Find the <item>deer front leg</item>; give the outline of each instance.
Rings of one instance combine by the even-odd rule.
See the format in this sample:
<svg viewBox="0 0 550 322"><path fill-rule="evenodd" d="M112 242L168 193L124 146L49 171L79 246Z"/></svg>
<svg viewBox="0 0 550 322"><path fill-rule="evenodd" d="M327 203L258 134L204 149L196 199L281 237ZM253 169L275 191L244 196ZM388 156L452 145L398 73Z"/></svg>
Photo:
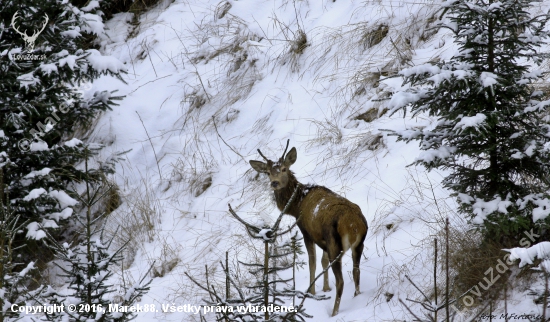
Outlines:
<svg viewBox="0 0 550 322"><path fill-rule="evenodd" d="M315 284L314 284L316 265L316 251L314 242L310 239L305 236L304 237L304 244L306 248L306 250L308 254L309 263L310 279L310 284L311 286L308 292L314 295L315 295Z"/></svg>
<svg viewBox="0 0 550 322"><path fill-rule="evenodd" d="M323 278L323 291L326 292L331 291L331 289L329 285L329 281L328 270L325 269L328 267L329 263L328 253L325 251L323 253L322 260L322 264L323 270L325 270Z"/></svg>

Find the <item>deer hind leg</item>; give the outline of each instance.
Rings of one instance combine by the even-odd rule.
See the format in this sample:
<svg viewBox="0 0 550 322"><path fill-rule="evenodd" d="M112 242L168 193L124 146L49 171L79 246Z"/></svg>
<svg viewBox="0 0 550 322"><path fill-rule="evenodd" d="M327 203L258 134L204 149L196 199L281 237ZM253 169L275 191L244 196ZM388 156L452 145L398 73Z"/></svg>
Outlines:
<svg viewBox="0 0 550 322"><path fill-rule="evenodd" d="M341 256L340 259L332 264L333 273L335 277L336 283L336 296L332 316L338 315L341 298L343 292L344 282L342 272ZM334 242L332 247L329 247L328 252L329 261L333 262L336 258L343 250L341 246L338 246L336 242Z"/></svg>
<svg viewBox="0 0 550 322"><path fill-rule="evenodd" d="M328 271L325 269L327 268L329 264L329 260L328 253L325 251L324 250L321 263L324 271L323 282L323 291L326 292L331 291L331 289L329 285L329 280Z"/></svg>
<svg viewBox="0 0 550 322"><path fill-rule="evenodd" d="M355 291L354 296L356 296L361 293L360 292L360 270L359 266L361 258L361 257L364 247L363 241L361 241L357 246L353 247L352 248L353 271L353 276L355 287Z"/></svg>
<svg viewBox="0 0 550 322"><path fill-rule="evenodd" d="M311 286L308 292L314 295L316 294L315 289L315 283L314 285L316 266L316 251L314 242L310 239L308 237L304 236L304 244L306 248L306 250L308 254L309 263L310 279L310 284Z"/></svg>

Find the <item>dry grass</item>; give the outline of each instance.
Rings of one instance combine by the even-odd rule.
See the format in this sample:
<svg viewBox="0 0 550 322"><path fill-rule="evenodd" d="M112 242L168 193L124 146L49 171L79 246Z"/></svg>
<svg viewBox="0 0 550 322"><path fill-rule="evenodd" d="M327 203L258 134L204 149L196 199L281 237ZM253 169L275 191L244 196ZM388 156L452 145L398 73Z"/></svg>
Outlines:
<svg viewBox="0 0 550 322"><path fill-rule="evenodd" d="M378 13L379 18L345 25L339 28L316 28L308 33L312 50L308 52L307 63L307 70L315 72L315 82L323 83L332 82L344 83L332 92L333 102L339 113L356 116L367 101L386 95L384 88L379 88L381 78L395 75L403 68L411 65L415 49L431 40L438 31L437 25L440 6L432 3L418 4L412 5L409 15L403 15L404 18L396 17L392 11L383 9ZM373 9L372 5L357 10L353 15L359 16L366 11Z"/></svg>
<svg viewBox="0 0 550 322"><path fill-rule="evenodd" d="M386 114L388 110L389 109L385 108L381 111L377 108L370 108L365 112L360 114L353 119L360 120L362 120L368 123L372 122L377 119Z"/></svg>
<svg viewBox="0 0 550 322"><path fill-rule="evenodd" d="M176 267L181 261L179 253L181 246L170 237L163 236L162 244L159 256L152 256L148 255L149 261L151 263L155 262L151 271L151 277L163 277L167 274L173 271Z"/></svg>
<svg viewBox="0 0 550 322"><path fill-rule="evenodd" d="M462 215L455 212L456 206L452 197L441 198L442 190L427 177L423 177L410 169L407 187L395 194L396 199L389 199L378 209L370 230L371 236L376 241L378 254L382 256L395 256L395 250L389 253L387 243L397 232L407 230L410 234L411 227L423 227L415 236L426 236L417 240L411 240L411 248L408 252L413 254L385 266L378 277L378 287L373 302L377 304L408 298L425 301L403 276L408 275L432 301L438 296L440 304L444 296L446 281L445 221L449 217L449 265L450 299L459 299L455 305L467 317L476 315L485 310L489 303L493 303L493 310L503 307L505 285L509 292L516 287L525 288L525 281L533 278L533 273L510 266L501 274L496 267L500 261L505 263L505 253L500 245L482 243L482 234L474 229ZM438 239L437 274L437 295L434 291L433 271L434 267L434 239ZM474 299L474 304L466 305L462 298L467 295ZM423 310L419 305L411 304L412 311Z"/></svg>
<svg viewBox="0 0 550 322"><path fill-rule="evenodd" d="M510 270L503 274L499 274L495 268L499 259L503 261L504 257L507 253L502 250L502 246L494 244L481 244L482 236L480 233L460 227L451 226L449 234L449 264L452 274L451 282L452 288L452 292L451 296L455 298L462 295L473 287L481 293L480 297L472 296L471 292L467 294L471 296L475 299L475 305L485 304L489 301L494 301L501 297L503 288L505 283L509 283ZM484 279L494 280L490 274L486 274L490 269L495 277L501 275L492 286L486 290L478 284L487 286L488 282ZM444 267L444 253L441 259L441 267ZM459 301L459 308L462 301Z"/></svg>
<svg viewBox="0 0 550 322"><path fill-rule="evenodd" d="M232 7L231 3L227 1L221 1L216 7L214 14L216 18L217 19L221 19L225 17L228 12Z"/></svg>
<svg viewBox="0 0 550 322"><path fill-rule="evenodd" d="M214 172L218 165L214 154L209 151L204 151L199 141L192 142L187 146L183 147L181 155L175 161L171 163L171 183L178 184L178 195L185 193L197 197L204 193L212 184Z"/></svg>
<svg viewBox="0 0 550 322"><path fill-rule="evenodd" d="M309 41L307 33L301 23L301 17L299 16L297 8L295 6L295 19L291 22L286 22L281 19L275 14L271 17L271 23L274 34L274 39L270 40L270 43L282 44L284 49L275 59L276 62L282 66L289 65L291 72L298 72L300 69L300 58L304 53L305 49L311 45ZM277 64L275 64L273 68L274 69Z"/></svg>
<svg viewBox="0 0 550 322"><path fill-rule="evenodd" d="M365 49L369 49L378 44L388 35L389 30L389 26L385 24L379 24L381 25L371 27L366 29L362 38L362 42Z"/></svg>
<svg viewBox="0 0 550 322"><path fill-rule="evenodd" d="M181 42L183 55L187 60L186 64L192 68L196 77L195 81L183 80L183 97L181 104L184 111L184 125L193 114L199 114L203 106L214 107L214 111L209 112L218 118L227 112L227 107L248 97L255 83L261 79L261 74L256 64L258 55L261 51L258 47L257 43L261 38L250 30L244 20L230 13L231 5L227 2L221 2L212 12L213 20L206 20L194 30L189 30L183 33L174 29L174 32ZM204 64L216 66L205 71L203 67ZM193 46L186 46L185 43L193 43ZM223 117L218 120L223 123Z"/></svg>
<svg viewBox="0 0 550 322"><path fill-rule="evenodd" d="M114 236L114 246L119 247L127 243L123 253L123 265L126 269L133 263L137 250L144 242L153 242L157 234L155 227L161 221L162 207L159 200L155 197L150 184L146 179L142 179L142 185L132 190L122 197L126 206L115 212L110 216L107 231L109 235Z"/></svg>
<svg viewBox="0 0 550 322"><path fill-rule="evenodd" d="M319 153L316 159L318 169L322 169L322 175L326 181L326 176L337 177L343 186L341 193L343 193L347 186L357 182L368 175L363 166L365 161L375 158L386 150L386 145L385 138L379 131L373 130L365 130L351 131L347 129L344 135L343 128L338 119L327 119L323 121L315 120L310 120L312 131L313 133L305 143L306 150L315 150Z"/></svg>

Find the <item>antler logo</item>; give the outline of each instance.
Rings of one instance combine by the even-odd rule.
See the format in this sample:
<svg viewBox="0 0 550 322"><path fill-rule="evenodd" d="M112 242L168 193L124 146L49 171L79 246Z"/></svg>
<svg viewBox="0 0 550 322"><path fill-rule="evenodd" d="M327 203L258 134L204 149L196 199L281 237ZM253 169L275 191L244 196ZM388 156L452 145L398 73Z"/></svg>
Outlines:
<svg viewBox="0 0 550 322"><path fill-rule="evenodd" d="M32 52L34 49L34 44L36 40L39 35L45 28L49 20L49 18L47 14L45 14L45 19L44 23L42 27L39 31L35 31L31 36L27 35L27 29L23 32L19 31L15 24L15 21L19 18L18 14L18 10L12 18L11 26L17 33L21 35L26 43L26 47L28 51Z"/></svg>

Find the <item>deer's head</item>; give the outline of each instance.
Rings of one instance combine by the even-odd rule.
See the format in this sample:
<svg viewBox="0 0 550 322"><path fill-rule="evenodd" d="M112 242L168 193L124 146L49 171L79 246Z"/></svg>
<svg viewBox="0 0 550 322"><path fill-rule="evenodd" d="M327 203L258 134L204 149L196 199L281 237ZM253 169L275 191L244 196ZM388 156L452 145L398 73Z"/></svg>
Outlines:
<svg viewBox="0 0 550 322"><path fill-rule="evenodd" d="M297 150L293 147L287 154L286 151L288 147L289 141L287 143L285 150L282 155L277 162L272 162L274 161L268 159L263 155L259 149L258 150L259 153L266 162L259 161L253 160L249 161L252 168L260 173L266 173L269 177L271 183L271 187L275 190L283 189L287 186L292 175L291 174L289 169L292 164L294 164L297 158Z"/></svg>

